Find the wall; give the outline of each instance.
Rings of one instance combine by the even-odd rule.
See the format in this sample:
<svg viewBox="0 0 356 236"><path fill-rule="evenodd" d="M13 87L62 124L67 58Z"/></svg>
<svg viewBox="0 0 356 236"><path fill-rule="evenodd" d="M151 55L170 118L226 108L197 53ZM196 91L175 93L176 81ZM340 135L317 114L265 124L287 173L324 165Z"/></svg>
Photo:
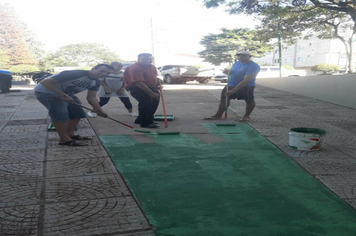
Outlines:
<svg viewBox="0 0 356 236"><path fill-rule="evenodd" d="M257 86L261 85L301 95L348 107L356 109L356 75L354 74L346 75L333 75L296 77L268 78L260 78L256 80Z"/></svg>

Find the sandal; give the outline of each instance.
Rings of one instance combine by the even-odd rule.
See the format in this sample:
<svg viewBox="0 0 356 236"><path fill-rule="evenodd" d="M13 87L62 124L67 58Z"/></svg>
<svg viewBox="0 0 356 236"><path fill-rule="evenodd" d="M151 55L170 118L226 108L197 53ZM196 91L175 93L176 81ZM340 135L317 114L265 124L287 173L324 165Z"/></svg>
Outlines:
<svg viewBox="0 0 356 236"><path fill-rule="evenodd" d="M92 140L92 138L91 137L87 137L78 135L75 135L71 137L71 139L76 140Z"/></svg>
<svg viewBox="0 0 356 236"><path fill-rule="evenodd" d="M249 122L250 120L250 118L242 118L238 121L241 122Z"/></svg>
<svg viewBox="0 0 356 236"><path fill-rule="evenodd" d="M217 118L216 118L212 116L208 117L203 118L203 120L222 120Z"/></svg>
<svg viewBox="0 0 356 236"><path fill-rule="evenodd" d="M84 143L80 143L74 140L69 140L69 141L62 143L58 143L58 145L69 146L88 146L88 144Z"/></svg>

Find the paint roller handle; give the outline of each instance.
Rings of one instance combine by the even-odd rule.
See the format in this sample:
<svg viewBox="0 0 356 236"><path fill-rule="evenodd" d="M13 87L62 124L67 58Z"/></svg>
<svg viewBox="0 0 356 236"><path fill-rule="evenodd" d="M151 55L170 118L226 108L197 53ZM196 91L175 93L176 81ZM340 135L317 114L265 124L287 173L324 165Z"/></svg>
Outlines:
<svg viewBox="0 0 356 236"><path fill-rule="evenodd" d="M92 112L96 113L98 112L90 108L84 106L75 102L72 103L88 110ZM108 116L103 117L105 116L103 116L101 117L107 118Z"/></svg>
<svg viewBox="0 0 356 236"><path fill-rule="evenodd" d="M166 111L164 99L162 88L161 84L159 87L159 88L161 96L162 104L163 111L164 115L164 120L165 126L167 129L168 125Z"/></svg>
<svg viewBox="0 0 356 236"><path fill-rule="evenodd" d="M119 121L115 119L108 116L104 118L107 118L121 124L130 128L133 129L134 127ZM74 104L75 104L90 111L95 112L97 112L93 110L80 104L74 102Z"/></svg>
<svg viewBox="0 0 356 236"><path fill-rule="evenodd" d="M126 124L115 119L110 117L105 117L107 118L121 124L132 129L134 129L134 127L130 125Z"/></svg>

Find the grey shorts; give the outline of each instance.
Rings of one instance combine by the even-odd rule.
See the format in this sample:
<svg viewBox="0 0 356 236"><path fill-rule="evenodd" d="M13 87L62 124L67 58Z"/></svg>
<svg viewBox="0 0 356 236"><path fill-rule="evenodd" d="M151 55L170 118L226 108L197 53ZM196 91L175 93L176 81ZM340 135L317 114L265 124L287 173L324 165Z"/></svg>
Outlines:
<svg viewBox="0 0 356 236"><path fill-rule="evenodd" d="M242 99L246 101L246 102L250 101L254 101L254 88L256 87L250 86L246 86L242 88L235 93L229 96L229 99L235 99L242 100ZM225 97L226 89L227 91L227 86L225 86L221 93L221 99L223 100L227 99ZM234 88L234 86L229 86L229 90L230 90Z"/></svg>
<svg viewBox="0 0 356 236"><path fill-rule="evenodd" d="M71 119L75 119L86 118L86 116L85 112L82 107L78 106L79 105L72 104L69 102L64 102L57 94L51 93L35 92L35 95L38 101L40 102L48 109L50 118L51 118L52 123L54 121L63 121L63 122L67 121ZM76 103L81 104L80 100L76 97L76 96L72 95L71 96L74 100Z"/></svg>

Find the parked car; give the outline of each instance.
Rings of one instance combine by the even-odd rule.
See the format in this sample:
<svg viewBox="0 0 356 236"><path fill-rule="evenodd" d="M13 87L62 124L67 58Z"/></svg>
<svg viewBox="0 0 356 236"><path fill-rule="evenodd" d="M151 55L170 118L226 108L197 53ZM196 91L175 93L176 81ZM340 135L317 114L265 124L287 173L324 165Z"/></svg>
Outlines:
<svg viewBox="0 0 356 236"><path fill-rule="evenodd" d="M222 83L227 83L228 79L228 75L224 74L219 74L215 76L214 79L216 81L220 81Z"/></svg>
<svg viewBox="0 0 356 236"><path fill-rule="evenodd" d="M173 84L178 83L185 83L189 81L193 81L195 80L199 82L200 83L208 83L210 79L214 77L215 73L215 69L213 68L203 68L199 69L193 66L189 65L166 65L159 67L159 69L163 77L164 84L165 83Z"/></svg>
<svg viewBox="0 0 356 236"><path fill-rule="evenodd" d="M266 78L279 77L280 75L279 70L281 69L277 66L261 66L260 68L260 72L258 73L257 78ZM282 66L281 71L282 77L290 77L297 76L295 77L302 76L306 76L306 71L304 70L294 70L296 69L290 70L283 67Z"/></svg>

